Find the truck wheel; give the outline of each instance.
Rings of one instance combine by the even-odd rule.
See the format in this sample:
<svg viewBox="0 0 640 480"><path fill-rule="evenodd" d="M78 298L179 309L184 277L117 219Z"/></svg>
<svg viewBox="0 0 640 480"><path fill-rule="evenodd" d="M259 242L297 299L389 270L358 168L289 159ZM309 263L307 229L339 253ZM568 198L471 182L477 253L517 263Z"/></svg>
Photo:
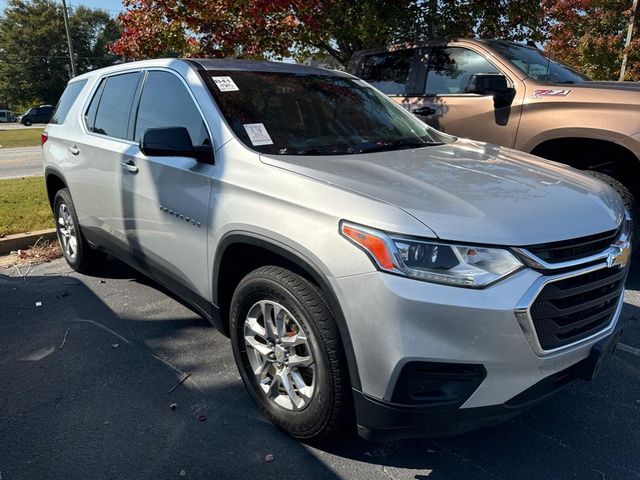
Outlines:
<svg viewBox="0 0 640 480"><path fill-rule="evenodd" d="M65 188L58 191L54 198L54 217L56 224L56 229L57 235L64 257L68 264L72 269L81 273L88 273L95 270L99 266L103 264L106 257L105 253L92 250L82 235L77 216L69 190Z"/></svg>
<svg viewBox="0 0 640 480"><path fill-rule="evenodd" d="M230 331L234 356L245 386L261 412L273 423L292 436L303 439L315 439L326 438L341 430L350 422L350 391L347 365L338 331L323 292L304 278L281 267L267 266L256 269L241 280L233 296L230 311Z"/></svg>
<svg viewBox="0 0 640 480"><path fill-rule="evenodd" d="M638 205L634 195L625 185L615 178L602 172L592 171L584 171L588 174L593 177L598 179L612 187L621 197L625 206L631 215L634 223L638 217Z"/></svg>
<svg viewBox="0 0 640 480"><path fill-rule="evenodd" d="M615 178L602 172L592 171L586 171L584 172L595 178L596 178L612 187L620 196L623 201L625 207L629 212L631 216L632 247L634 252L637 252L638 247L640 244L640 235L635 230L635 226L640 218L640 206L631 190Z"/></svg>
<svg viewBox="0 0 640 480"><path fill-rule="evenodd" d="M27 120L26 122L25 120L24 124L23 122L24 126L31 126L32 124L31 122Z"/></svg>

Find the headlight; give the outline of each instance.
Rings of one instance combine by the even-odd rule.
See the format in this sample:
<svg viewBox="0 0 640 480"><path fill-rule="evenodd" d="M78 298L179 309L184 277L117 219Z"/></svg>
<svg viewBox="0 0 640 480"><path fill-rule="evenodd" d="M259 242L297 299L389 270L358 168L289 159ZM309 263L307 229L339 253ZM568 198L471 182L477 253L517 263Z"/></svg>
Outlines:
<svg viewBox="0 0 640 480"><path fill-rule="evenodd" d="M340 227L341 234L367 252L380 269L420 280L464 287L483 287L495 282L519 270L524 265L507 249L476 246L446 244L437 241L409 239L342 221Z"/></svg>

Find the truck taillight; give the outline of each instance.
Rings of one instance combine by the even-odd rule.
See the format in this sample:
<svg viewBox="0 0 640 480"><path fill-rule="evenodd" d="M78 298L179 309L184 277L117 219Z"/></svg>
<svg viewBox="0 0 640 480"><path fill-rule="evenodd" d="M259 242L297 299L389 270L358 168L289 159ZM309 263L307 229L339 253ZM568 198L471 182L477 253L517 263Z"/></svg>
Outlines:
<svg viewBox="0 0 640 480"><path fill-rule="evenodd" d="M44 145L48 139L48 135L46 133L42 133L41 136L41 145Z"/></svg>

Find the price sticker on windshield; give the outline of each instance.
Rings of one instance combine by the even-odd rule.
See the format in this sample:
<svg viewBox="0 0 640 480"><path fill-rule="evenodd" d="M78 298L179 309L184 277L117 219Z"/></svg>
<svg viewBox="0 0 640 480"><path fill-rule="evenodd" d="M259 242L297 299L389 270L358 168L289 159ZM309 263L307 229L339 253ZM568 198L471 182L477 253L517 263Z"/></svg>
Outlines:
<svg viewBox="0 0 640 480"><path fill-rule="evenodd" d="M212 77L212 79L218 88L222 92L235 91L239 91L239 89L231 77L227 76L220 76L216 77Z"/></svg>
<svg viewBox="0 0 640 480"><path fill-rule="evenodd" d="M274 144L268 133L265 127L262 123L256 123L254 124L243 124L244 128L248 135L251 142L254 146L270 145Z"/></svg>

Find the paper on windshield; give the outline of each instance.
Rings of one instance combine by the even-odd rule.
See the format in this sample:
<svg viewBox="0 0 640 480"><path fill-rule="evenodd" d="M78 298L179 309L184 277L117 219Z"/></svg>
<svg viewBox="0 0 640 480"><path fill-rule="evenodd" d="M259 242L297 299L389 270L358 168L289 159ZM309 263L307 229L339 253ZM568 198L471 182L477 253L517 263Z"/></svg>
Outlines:
<svg viewBox="0 0 640 480"><path fill-rule="evenodd" d="M217 77L212 77L212 79L218 88L221 92L234 91L238 91L239 89L231 77L227 76L215 76Z"/></svg>
<svg viewBox="0 0 640 480"><path fill-rule="evenodd" d="M248 135L251 142L254 146L268 145L272 145L273 142L268 133L265 127L262 123L256 123L252 124L243 124L244 128Z"/></svg>

